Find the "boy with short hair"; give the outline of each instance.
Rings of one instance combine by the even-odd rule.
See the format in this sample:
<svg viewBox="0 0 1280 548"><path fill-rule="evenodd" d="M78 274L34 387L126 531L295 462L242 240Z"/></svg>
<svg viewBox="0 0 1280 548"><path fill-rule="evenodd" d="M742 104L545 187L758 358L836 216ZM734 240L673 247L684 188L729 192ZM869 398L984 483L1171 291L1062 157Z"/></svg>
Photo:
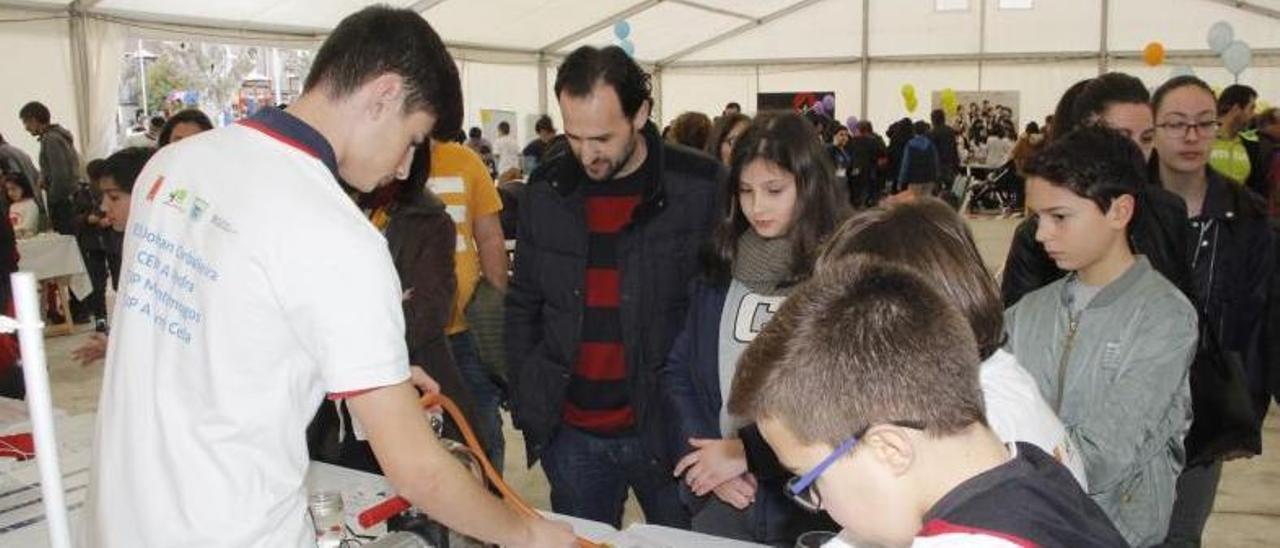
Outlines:
<svg viewBox="0 0 1280 548"><path fill-rule="evenodd" d="M1033 444L1003 445L986 424L978 373L979 356L974 336L965 318L919 275L870 257L858 257L816 277L793 293L740 359L729 403L731 413L754 420L785 466L801 475L788 483L787 492L803 507L827 511L855 542L891 546L1127 546L1098 506L1089 500L1067 470Z"/></svg>
<svg viewBox="0 0 1280 548"><path fill-rule="evenodd" d="M1169 524L1176 479L1185 461L1183 440L1190 426L1191 408L1188 374L1198 338L1196 312L1180 291L1131 250L1127 229L1140 204L1134 199L1145 180L1143 156L1131 140L1109 128L1087 127L1061 136L1025 165L1029 209L1040 218L1036 238L1059 268L1069 272L1068 276L1027 295L1006 311L1007 346L1034 378L1084 458L1090 494L1134 547L1161 543Z"/></svg>

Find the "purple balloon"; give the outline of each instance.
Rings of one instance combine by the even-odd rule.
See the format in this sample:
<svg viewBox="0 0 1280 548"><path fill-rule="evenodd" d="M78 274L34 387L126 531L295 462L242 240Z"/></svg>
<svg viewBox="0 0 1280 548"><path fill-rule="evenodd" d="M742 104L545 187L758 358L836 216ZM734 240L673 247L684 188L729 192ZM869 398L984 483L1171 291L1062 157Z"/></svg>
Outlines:
<svg viewBox="0 0 1280 548"><path fill-rule="evenodd" d="M857 125L859 121L858 117L850 115L846 120L846 126L852 131Z"/></svg>
<svg viewBox="0 0 1280 548"><path fill-rule="evenodd" d="M835 100L833 95L828 94L822 98L822 104L827 112L834 114Z"/></svg>
<svg viewBox="0 0 1280 548"><path fill-rule="evenodd" d="M810 110L820 115L825 115L827 114L825 105L820 102L812 105Z"/></svg>

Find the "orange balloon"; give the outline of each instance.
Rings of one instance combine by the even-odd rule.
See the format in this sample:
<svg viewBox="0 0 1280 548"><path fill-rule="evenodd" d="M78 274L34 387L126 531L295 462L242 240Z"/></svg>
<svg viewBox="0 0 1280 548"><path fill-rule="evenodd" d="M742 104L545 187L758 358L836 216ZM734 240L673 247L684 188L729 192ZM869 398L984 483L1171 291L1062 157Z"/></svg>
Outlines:
<svg viewBox="0 0 1280 548"><path fill-rule="evenodd" d="M1146 45L1143 51L1143 59L1146 64L1150 66L1157 66L1163 64L1165 57L1165 50L1163 45L1159 42L1151 42Z"/></svg>

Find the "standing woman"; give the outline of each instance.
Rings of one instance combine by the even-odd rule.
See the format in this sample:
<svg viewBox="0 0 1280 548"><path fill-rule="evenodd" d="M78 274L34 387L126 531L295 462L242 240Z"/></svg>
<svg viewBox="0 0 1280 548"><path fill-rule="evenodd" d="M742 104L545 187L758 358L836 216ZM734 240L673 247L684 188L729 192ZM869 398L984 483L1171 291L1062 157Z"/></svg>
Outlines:
<svg viewBox="0 0 1280 548"><path fill-rule="evenodd" d="M684 329L678 337L660 375L671 416L680 418L671 424L676 476L684 476L683 498L692 513L695 531L755 542L789 544L806 528L804 512L783 497L782 477L762 477L748 470L747 450L738 430L749 425L728 414L725 404L738 357L796 285L810 276L819 246L845 216L847 200L841 183L836 181L830 159L811 124L796 114L757 119L733 147L730 175L723 188L721 213L704 276L694 283Z"/></svg>
<svg viewBox="0 0 1280 548"><path fill-rule="evenodd" d="M735 113L722 116L716 119L707 142L705 151L726 166L730 165L733 148L737 141L751 124L751 118L741 113Z"/></svg>

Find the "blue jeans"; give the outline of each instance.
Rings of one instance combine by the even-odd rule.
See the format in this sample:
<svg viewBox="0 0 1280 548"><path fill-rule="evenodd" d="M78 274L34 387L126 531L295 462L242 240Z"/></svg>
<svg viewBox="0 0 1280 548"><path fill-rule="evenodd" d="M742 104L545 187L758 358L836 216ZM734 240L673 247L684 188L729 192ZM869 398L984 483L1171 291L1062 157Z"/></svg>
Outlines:
<svg viewBox="0 0 1280 548"><path fill-rule="evenodd" d="M487 368L481 363L472 334L468 330L448 337L452 355L463 380L470 391L475 407L475 414L481 424L473 425L485 448L486 454L496 470L501 473L503 469L505 450L502 421L500 413L501 389L491 378Z"/></svg>
<svg viewBox="0 0 1280 548"><path fill-rule="evenodd" d="M677 484L669 469L647 456L638 436L610 437L596 436L565 425L542 452L541 463L551 487L550 495L553 512L609 524L620 528L628 487L634 491L648 523L684 529L690 528L690 518L678 495Z"/></svg>

